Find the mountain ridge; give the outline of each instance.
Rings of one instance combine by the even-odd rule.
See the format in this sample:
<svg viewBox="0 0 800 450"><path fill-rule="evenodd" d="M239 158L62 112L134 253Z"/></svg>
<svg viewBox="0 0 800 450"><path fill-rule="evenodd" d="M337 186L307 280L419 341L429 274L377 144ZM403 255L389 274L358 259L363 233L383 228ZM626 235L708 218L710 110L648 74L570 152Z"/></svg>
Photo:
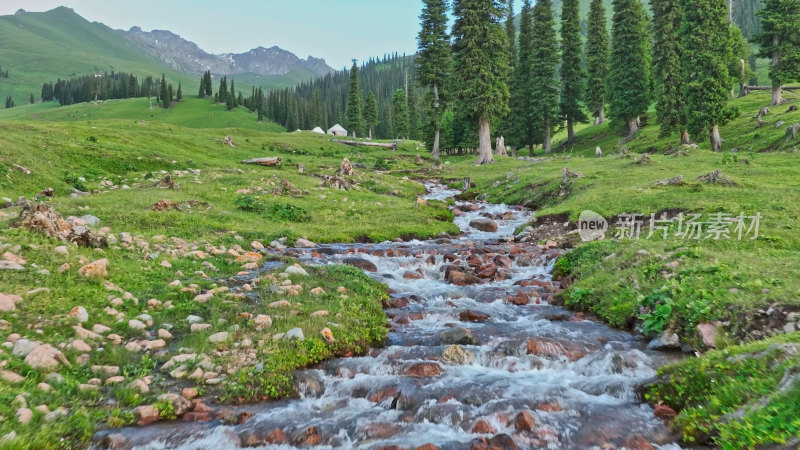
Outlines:
<svg viewBox="0 0 800 450"><path fill-rule="evenodd" d="M145 31L136 25L127 31L117 30L126 38L141 46L153 56L170 65L173 69L197 75L209 70L215 75L234 75L248 73L264 76L277 75L285 75L299 69L307 69L318 75L325 75L334 71L323 58L310 57L303 59L287 50L274 46L268 48L260 46L243 53L224 53L217 55L205 51L195 43L169 30L159 30Z"/></svg>

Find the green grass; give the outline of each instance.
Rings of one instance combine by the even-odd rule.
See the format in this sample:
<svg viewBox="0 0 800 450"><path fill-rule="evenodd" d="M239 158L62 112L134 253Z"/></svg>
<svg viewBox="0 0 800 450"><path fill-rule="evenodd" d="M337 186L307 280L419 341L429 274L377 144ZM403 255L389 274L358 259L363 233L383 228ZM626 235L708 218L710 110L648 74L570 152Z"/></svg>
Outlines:
<svg viewBox="0 0 800 450"><path fill-rule="evenodd" d="M255 114L242 107L227 112L224 104L213 104L212 100L193 97L186 97L183 102L173 104L169 110L152 105L156 99L111 100L97 104L91 103L81 103L60 108L57 102L40 103L0 111L0 120L13 120L29 122L76 122L90 125L94 121L117 120L134 121L145 126L150 122L173 125L189 128L207 128L211 129L240 128L270 132L284 132L284 128L269 121L258 122Z"/></svg>

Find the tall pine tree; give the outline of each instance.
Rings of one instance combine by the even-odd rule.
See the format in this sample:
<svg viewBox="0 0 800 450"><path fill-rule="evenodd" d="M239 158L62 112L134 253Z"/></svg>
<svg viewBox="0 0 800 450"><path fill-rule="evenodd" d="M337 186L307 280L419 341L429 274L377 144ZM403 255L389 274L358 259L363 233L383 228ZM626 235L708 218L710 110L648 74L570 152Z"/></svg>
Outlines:
<svg viewBox="0 0 800 450"><path fill-rule="evenodd" d="M397 138L407 139L409 132L409 115L407 99L404 89L399 89L395 91L392 100L392 117L394 132Z"/></svg>
<svg viewBox="0 0 800 450"><path fill-rule="evenodd" d="M166 82L164 74L162 74L161 87L160 85L159 97L163 108L168 109L170 105L168 86Z"/></svg>
<svg viewBox="0 0 800 450"><path fill-rule="evenodd" d="M530 147L532 151L535 140L532 124L534 110L532 105L533 97L529 94L532 85L531 76L532 50L533 36L531 10L531 0L524 0L520 18L519 49L511 84L511 97L510 101L511 111L510 115L511 127L510 141L518 147Z"/></svg>
<svg viewBox="0 0 800 450"><path fill-rule="evenodd" d="M772 83L772 105L776 106L783 102L782 93L782 85L790 81L800 80L800 0L764 0L764 8L756 14L760 15L763 32L755 39L760 45L759 56L771 59L770 76Z"/></svg>
<svg viewBox="0 0 800 450"><path fill-rule="evenodd" d="M353 64L350 71L350 82L347 97L347 121L353 137L356 137L361 128L362 121L361 98L357 60L353 59Z"/></svg>
<svg viewBox="0 0 800 450"><path fill-rule="evenodd" d="M654 95L656 102L657 119L660 124L660 136L665 137L675 133L680 133L682 144L686 145L690 144L688 132L685 127L687 121L684 94L683 73L681 64L682 42L679 34L683 16L679 0L651 0L650 4L653 12L652 32L653 30L652 71L654 82Z"/></svg>
<svg viewBox="0 0 800 450"><path fill-rule="evenodd" d="M609 78L610 116L617 121L627 124L627 132L630 137L634 136L640 128L640 117L648 110L650 103L650 72L649 35L647 29L647 19L640 0L613 0L614 11L612 23L612 43Z"/></svg>
<svg viewBox="0 0 800 450"><path fill-rule="evenodd" d="M585 49L587 72L587 85L586 102L587 106L592 112L595 118L595 125L605 123L605 104L607 100L607 79L609 67L609 42L607 28L606 10L602 0L592 0L587 25L587 40Z"/></svg>
<svg viewBox="0 0 800 450"><path fill-rule="evenodd" d="M433 134L433 143L432 152L434 160L438 162L440 158L440 147L442 118L448 104L449 81L452 75L452 59L450 39L447 24L447 4L445 0L425 0L421 16L421 29L418 36L418 55L416 61L416 78L420 84L428 89L425 100L425 106L428 110L429 126Z"/></svg>
<svg viewBox="0 0 800 450"><path fill-rule="evenodd" d="M563 0L561 22L561 65L560 69L561 83L561 94L560 113L566 119L568 135L567 146L573 146L576 139L574 127L575 123L587 123L588 119L581 104L584 99L584 74L581 66L582 62L582 53L581 28L579 16L579 0Z"/></svg>
<svg viewBox="0 0 800 450"><path fill-rule="evenodd" d="M373 140L373 129L379 123L378 119L379 113L377 100L374 93L371 90L368 94L364 103L363 112L363 117L364 125L368 127L369 139Z"/></svg>
<svg viewBox="0 0 800 450"><path fill-rule="evenodd" d="M550 153L552 149L551 145L553 130L559 120L559 87L556 81L556 69L559 59L557 42L551 0L538 0L533 9L533 22L531 48L532 49L530 85L531 105L531 114L533 133L542 143L544 153Z"/></svg>
<svg viewBox="0 0 800 450"><path fill-rule="evenodd" d="M182 85L180 81L179 84L177 91L176 98L177 102L182 102L183 95L182 94Z"/></svg>
<svg viewBox="0 0 800 450"><path fill-rule="evenodd" d="M712 151L721 151L722 141L718 128L730 121L736 115L736 110L727 106L730 92L731 78L728 72L728 62L730 35L728 17L728 5L726 0L702 0L702 4L698 5L696 0L681 0L684 18L681 30L683 45L682 60L686 98L684 103L687 111L689 132L696 135L706 132L710 133L710 138Z"/></svg>
<svg viewBox="0 0 800 450"><path fill-rule="evenodd" d="M454 76L454 83L458 90L459 106L474 119L478 121L480 153L477 164L493 163L490 121L504 117L508 111L509 92L508 85L509 70L508 59L509 44L507 35L500 23L505 11L505 5L497 0L455 0L454 12L456 19L453 29L454 42L453 46L455 63Z"/></svg>

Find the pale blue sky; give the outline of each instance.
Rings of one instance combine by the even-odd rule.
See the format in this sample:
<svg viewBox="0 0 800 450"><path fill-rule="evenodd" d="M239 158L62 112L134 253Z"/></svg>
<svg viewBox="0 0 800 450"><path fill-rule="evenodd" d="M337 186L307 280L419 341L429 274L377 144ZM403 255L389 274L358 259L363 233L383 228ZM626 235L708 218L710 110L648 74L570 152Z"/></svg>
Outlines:
<svg viewBox="0 0 800 450"><path fill-rule="evenodd" d="M243 52L258 46L269 47L275 45L293 52L304 58L309 55L325 58L332 67L339 69L349 65L352 58L364 59L394 52L411 54L415 52L422 0L126 0L0 0L0 15L12 14L21 8L30 11L44 11L60 6L70 7L88 20L102 22L113 28L122 29L138 26L145 30L166 29L196 43L203 49L212 53Z"/></svg>

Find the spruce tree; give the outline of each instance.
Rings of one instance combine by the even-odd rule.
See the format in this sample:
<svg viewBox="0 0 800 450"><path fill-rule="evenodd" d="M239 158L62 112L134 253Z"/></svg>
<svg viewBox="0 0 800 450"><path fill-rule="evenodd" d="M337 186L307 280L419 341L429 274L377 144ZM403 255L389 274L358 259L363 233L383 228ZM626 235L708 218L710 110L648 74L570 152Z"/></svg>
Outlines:
<svg viewBox="0 0 800 450"><path fill-rule="evenodd" d="M514 0L508 0L506 23L505 25L507 37L509 45L509 69L513 72L517 59L517 44L516 27L514 19Z"/></svg>
<svg viewBox="0 0 800 450"><path fill-rule="evenodd" d="M379 116L377 99L371 90L368 94L364 103L363 116L364 125L368 127L369 139L373 140L373 130L376 125L378 125L378 114Z"/></svg>
<svg viewBox="0 0 800 450"><path fill-rule="evenodd" d="M183 98L182 91L182 85L180 81L179 84L177 91L176 98L177 102L182 102L182 96Z"/></svg>
<svg viewBox="0 0 800 450"><path fill-rule="evenodd" d="M228 89L227 86L227 78L225 75L220 81L219 89L218 90L218 95L219 103L223 103L227 104Z"/></svg>
<svg viewBox="0 0 800 450"><path fill-rule="evenodd" d="M508 57L509 47L508 38L500 22L505 11L504 4L496 0L455 0L454 12L456 19L453 28L454 43L453 47L455 64L454 75L454 85L458 91L459 107L478 122L480 152L477 164L493 163L490 122L503 117L508 113L509 92L508 85L509 72Z"/></svg>
<svg viewBox="0 0 800 450"><path fill-rule="evenodd" d="M414 139L418 138L420 123L420 109L416 90L412 84L407 90L407 98L409 114L409 138Z"/></svg>
<svg viewBox="0 0 800 450"><path fill-rule="evenodd" d="M231 110L232 109L234 109L238 107L238 100L235 89L235 83L233 79L232 78L231 83L230 92L228 96L229 99L230 97L230 103L232 106Z"/></svg>
<svg viewBox="0 0 800 450"><path fill-rule="evenodd" d="M433 144L432 153L434 160L438 162L440 158L441 128L443 114L447 109L449 98L449 82L452 75L452 58L450 38L448 34L447 4L445 0L425 0L421 17L421 29L417 38L419 51L416 60L416 79L424 87L429 88L425 100L425 105L430 121L429 125L433 133Z"/></svg>
<svg viewBox="0 0 800 450"><path fill-rule="evenodd" d="M551 143L553 129L559 121L559 87L556 81L556 68L559 58L554 19L550 0L538 0L533 9L531 75L530 94L532 98L531 103L531 113L533 133L542 143L545 153L550 153L552 149Z"/></svg>
<svg viewBox="0 0 800 450"><path fill-rule="evenodd" d="M660 124L660 136L665 137L675 133L680 133L682 144L686 145L690 144L688 132L685 127L687 121L684 94L683 73L681 63L682 44L679 33L683 16L679 0L651 0L650 4L653 12L652 33L653 31L652 70L657 117Z"/></svg>
<svg viewBox="0 0 800 450"><path fill-rule="evenodd" d="M205 95L209 97L213 95L212 84L212 79L210 70L206 71L205 78Z"/></svg>
<svg viewBox="0 0 800 450"><path fill-rule="evenodd" d="M576 139L574 127L575 122L586 123L588 119L581 104L584 99L584 74L581 66L582 62L582 53L581 28L579 16L579 0L563 0L561 20L561 65L560 69L561 85L560 114L566 119L568 135L567 146L573 146Z"/></svg>
<svg viewBox="0 0 800 450"><path fill-rule="evenodd" d="M681 0L684 18L681 30L683 45L682 60L686 97L684 103L687 111L689 132L696 135L706 132L710 134L712 151L721 151L722 141L718 128L730 121L736 115L736 110L727 106L730 90L731 79L728 72L728 62L730 35L728 16L728 5L726 0L703 0L699 5L696 0Z"/></svg>
<svg viewBox="0 0 800 450"><path fill-rule="evenodd" d="M163 108L168 109L170 105L169 104L169 97L168 86L166 82L164 74L162 74L162 78L159 93L159 97Z"/></svg>
<svg viewBox="0 0 800 450"><path fill-rule="evenodd" d="M587 25L587 40L585 49L587 72L587 83L586 104L595 117L595 125L605 123L605 104L607 100L607 79L609 67L609 42L607 29L606 10L602 0L592 0Z"/></svg>
<svg viewBox="0 0 800 450"><path fill-rule="evenodd" d="M781 86L791 81L800 80L800 0L763 0L764 8L757 13L761 17L762 31L755 40L760 46L759 56L771 59L770 72L770 78L772 82L772 105L776 106L783 102Z"/></svg>
<svg viewBox="0 0 800 450"><path fill-rule="evenodd" d="M638 132L640 125L640 117L648 110L650 103L650 72L649 35L647 29L647 19L640 0L613 0L614 11L612 23L612 40L609 81L610 116L615 120L627 124L628 135L632 137Z"/></svg>
<svg viewBox="0 0 800 450"><path fill-rule="evenodd" d="M203 98L206 96L205 91L205 74L201 77L200 84L198 94L198 98Z"/></svg>
<svg viewBox="0 0 800 450"><path fill-rule="evenodd" d="M29 102L30 104L34 104L35 102L35 98L33 93L30 94Z"/></svg>
<svg viewBox="0 0 800 450"><path fill-rule="evenodd" d="M362 122L361 99L357 60L353 59L353 64L350 71L350 81L347 100L347 118L348 126L351 130L353 138L357 136L357 132L360 131Z"/></svg>
<svg viewBox="0 0 800 450"><path fill-rule="evenodd" d="M399 138L407 139L409 134L409 116L407 98L403 89L399 89L395 91L392 100L392 116L394 132L396 137Z"/></svg>
<svg viewBox="0 0 800 450"><path fill-rule="evenodd" d="M511 84L510 111L510 141L520 148L525 147L531 147L531 153L536 139L532 124L534 111L533 106L533 99L530 93L532 85L532 49L533 40L531 0L524 0L520 18L519 49Z"/></svg>

